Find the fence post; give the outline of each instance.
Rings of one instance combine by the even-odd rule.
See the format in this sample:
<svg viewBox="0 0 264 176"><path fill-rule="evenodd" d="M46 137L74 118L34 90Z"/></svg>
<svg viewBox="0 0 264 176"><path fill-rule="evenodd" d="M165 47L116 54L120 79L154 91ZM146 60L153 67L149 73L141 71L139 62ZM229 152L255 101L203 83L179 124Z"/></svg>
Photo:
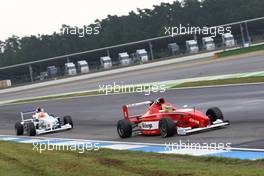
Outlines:
<svg viewBox="0 0 264 176"><path fill-rule="evenodd" d="M194 40L197 41L197 36L198 35L194 34Z"/></svg>
<svg viewBox="0 0 264 176"><path fill-rule="evenodd" d="M251 38L249 34L247 22L245 22L246 33L247 35L247 39L250 45L251 45Z"/></svg>
<svg viewBox="0 0 264 176"><path fill-rule="evenodd" d="M242 39L242 47L244 47L245 41L243 29L242 23L241 22L240 27Z"/></svg>
<svg viewBox="0 0 264 176"><path fill-rule="evenodd" d="M107 50L107 56L111 57L110 56L110 52L108 48Z"/></svg>
<svg viewBox="0 0 264 176"><path fill-rule="evenodd" d="M29 66L29 71L31 82L34 82L33 77L33 70L31 64L27 66Z"/></svg>
<svg viewBox="0 0 264 176"><path fill-rule="evenodd" d="M151 60L154 60L153 49L152 48L152 44L150 40L149 42L149 46L150 52Z"/></svg>

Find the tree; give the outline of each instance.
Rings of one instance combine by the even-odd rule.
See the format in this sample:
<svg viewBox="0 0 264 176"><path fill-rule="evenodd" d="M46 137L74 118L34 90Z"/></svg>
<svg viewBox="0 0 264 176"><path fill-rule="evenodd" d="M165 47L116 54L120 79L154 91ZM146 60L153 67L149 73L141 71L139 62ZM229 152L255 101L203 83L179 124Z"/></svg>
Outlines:
<svg viewBox="0 0 264 176"><path fill-rule="evenodd" d="M15 36L13 36L4 41L0 42L0 66L16 64L41 59L61 55L114 45L124 43L131 42L164 35L164 26L173 26L186 25L203 27L204 26L212 26L263 16L264 0L192 0L185 0L181 1L175 1L172 3L161 3L160 5L154 6L153 10L149 9L137 9L137 11L131 11L128 15L124 16L108 15L106 19L98 20L91 24L85 24L81 27L74 27L66 24L62 25L61 29L65 29L74 28L79 29L87 27L93 27L100 26L100 35L85 35L84 37L80 37L77 35L72 35L59 32L51 35L42 35L19 38ZM249 29L252 34L263 26L263 23L258 23L261 25L254 25ZM156 46L162 45L164 43L160 42ZM96 55L95 58L100 57Z"/></svg>

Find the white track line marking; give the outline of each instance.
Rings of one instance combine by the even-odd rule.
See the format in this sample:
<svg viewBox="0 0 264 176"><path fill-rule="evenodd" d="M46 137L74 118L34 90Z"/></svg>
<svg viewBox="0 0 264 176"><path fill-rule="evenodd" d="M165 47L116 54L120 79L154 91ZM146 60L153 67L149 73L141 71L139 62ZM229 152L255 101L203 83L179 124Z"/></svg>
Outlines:
<svg viewBox="0 0 264 176"><path fill-rule="evenodd" d="M135 146L137 145L146 147L149 146L153 146L166 147L166 143L162 144L163 143L149 143L131 142L114 141L102 140L97 140L79 139L61 138L57 138L39 137L30 137L31 139L40 140L38 139L51 140L69 140L69 142L73 141L83 143L87 142L100 143L111 143L115 145L115 144L128 145ZM210 150L220 151L218 150L231 151L243 151L260 152L264 152L264 149L252 148L241 148L237 147L225 148L216 148L212 147L214 148L206 148ZM0 136L0 140L2 140L7 141L20 139L23 138L29 138L25 136L21 137L16 137L11 135L7 137L7 135L1 135ZM179 146L179 148L183 148L182 149L186 147L186 145L182 145L184 146ZM1 136L3 136L3 138L1 138ZM201 149L204 150L206 150L205 149ZM132 147L135 148L137 147Z"/></svg>

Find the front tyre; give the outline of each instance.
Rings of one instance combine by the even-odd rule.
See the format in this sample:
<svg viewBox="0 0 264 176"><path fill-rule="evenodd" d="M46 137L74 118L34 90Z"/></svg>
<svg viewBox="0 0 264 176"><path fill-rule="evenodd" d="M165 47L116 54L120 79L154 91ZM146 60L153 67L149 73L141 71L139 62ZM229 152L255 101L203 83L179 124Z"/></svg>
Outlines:
<svg viewBox="0 0 264 176"><path fill-rule="evenodd" d="M164 138L174 136L176 129L175 125L172 119L170 118L162 118L161 120L160 118L159 125L159 129L162 137Z"/></svg>
<svg viewBox="0 0 264 176"><path fill-rule="evenodd" d="M69 124L72 126L73 129L73 122L71 116L64 116L63 119L64 125Z"/></svg>
<svg viewBox="0 0 264 176"><path fill-rule="evenodd" d="M24 131L24 127L23 126L20 122L16 122L15 125L15 129L16 135L23 135Z"/></svg>
<svg viewBox="0 0 264 176"><path fill-rule="evenodd" d="M223 121L224 121L224 119L222 111L217 107L211 107L213 108L209 108L206 113L206 116L208 116L210 120L211 124L214 124L212 123L219 119Z"/></svg>
<svg viewBox="0 0 264 176"><path fill-rule="evenodd" d="M26 124L27 126L27 135L30 136L35 136L36 134L36 130L35 126L33 122L30 122Z"/></svg>
<svg viewBox="0 0 264 176"><path fill-rule="evenodd" d="M118 135L122 138L126 138L131 137L132 133L132 124L128 121L125 119L121 119L123 120L119 120L117 124L117 129Z"/></svg>

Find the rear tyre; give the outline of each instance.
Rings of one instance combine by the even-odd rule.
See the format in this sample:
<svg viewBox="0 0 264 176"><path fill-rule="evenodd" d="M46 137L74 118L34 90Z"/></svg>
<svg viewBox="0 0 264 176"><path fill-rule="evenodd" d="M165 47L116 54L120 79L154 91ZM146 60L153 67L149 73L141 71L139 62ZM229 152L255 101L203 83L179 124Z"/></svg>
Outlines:
<svg viewBox="0 0 264 176"><path fill-rule="evenodd" d="M126 138L131 137L132 133L132 124L128 121L125 119L121 119L123 120L119 120L117 124L117 129L118 135L122 138Z"/></svg>
<svg viewBox="0 0 264 176"><path fill-rule="evenodd" d="M64 116L63 119L64 125L69 124L72 126L73 129L73 122L71 116Z"/></svg>
<svg viewBox="0 0 264 176"><path fill-rule="evenodd" d="M160 118L159 125L159 129L162 137L164 138L174 136L175 132L176 132L176 128L174 123L172 119L170 118L162 118L161 120Z"/></svg>
<svg viewBox="0 0 264 176"><path fill-rule="evenodd" d="M16 135L23 135L24 131L24 127L23 126L20 122L16 122L15 125L15 129Z"/></svg>
<svg viewBox="0 0 264 176"><path fill-rule="evenodd" d="M35 136L36 134L36 130L35 126L33 122L29 122L28 124L27 122L27 135L30 136Z"/></svg>
<svg viewBox="0 0 264 176"><path fill-rule="evenodd" d="M217 120L220 119L220 120L224 120L223 114L221 110L217 107L211 107L213 108L209 108L206 113L207 116L209 117L211 124Z"/></svg>

